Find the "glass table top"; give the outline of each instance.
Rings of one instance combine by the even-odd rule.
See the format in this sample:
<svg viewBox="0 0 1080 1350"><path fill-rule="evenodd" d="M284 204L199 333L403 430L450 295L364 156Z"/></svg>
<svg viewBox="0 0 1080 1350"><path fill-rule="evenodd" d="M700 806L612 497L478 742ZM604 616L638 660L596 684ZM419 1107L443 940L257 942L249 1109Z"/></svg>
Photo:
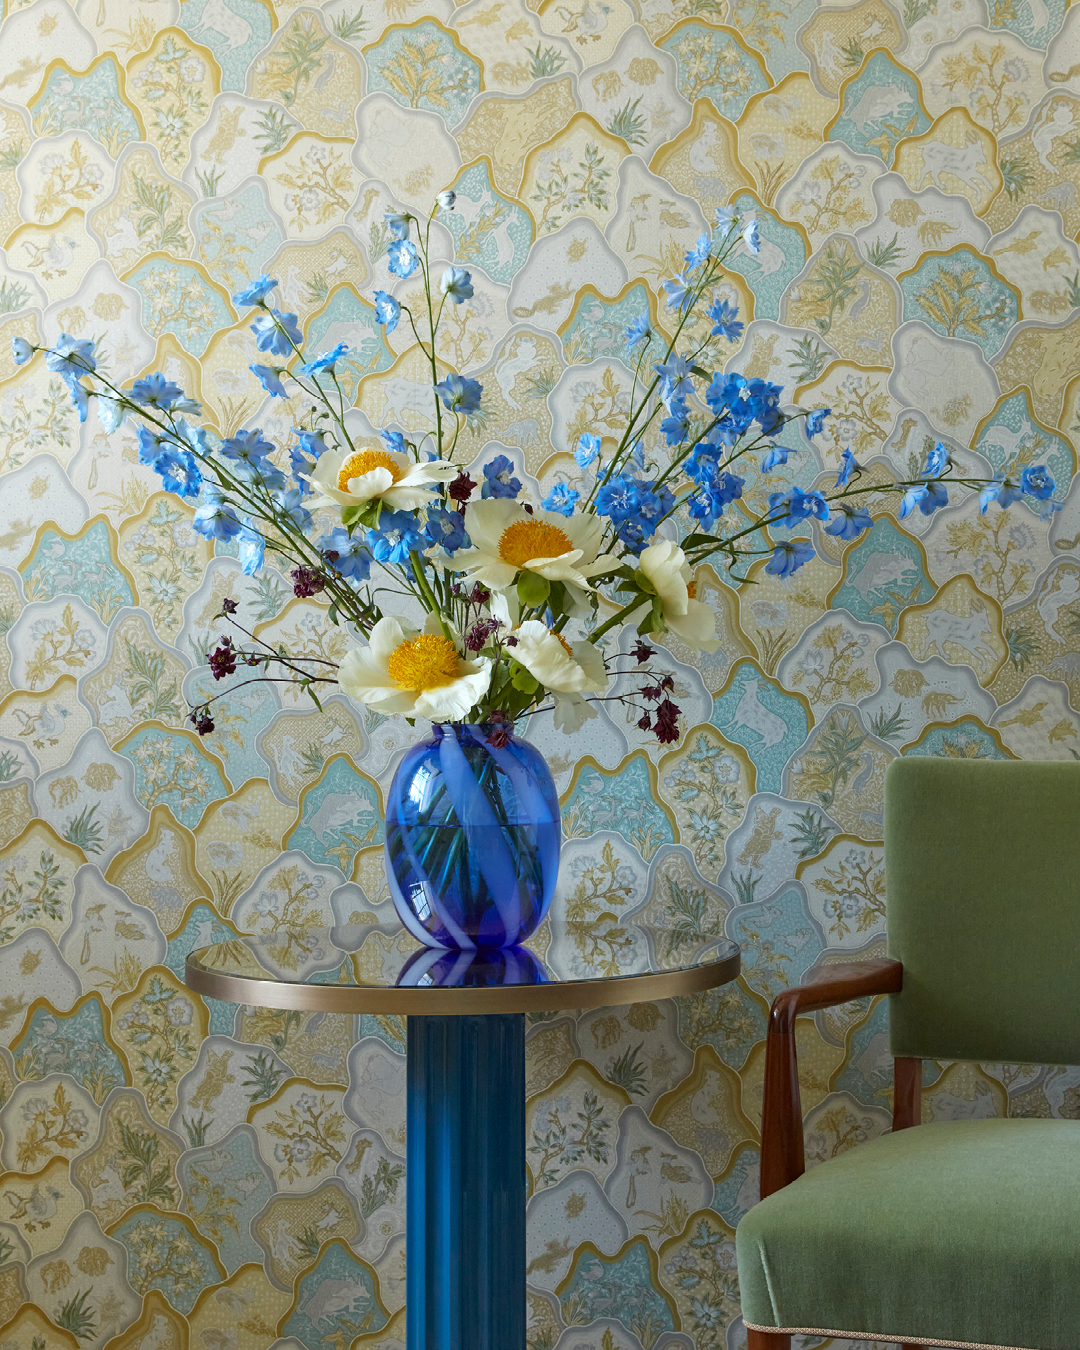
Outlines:
<svg viewBox="0 0 1080 1350"><path fill-rule="evenodd" d="M665 928L602 917L583 923L548 918L526 945L501 951L461 952L422 947L399 923L337 926L318 930L269 932L229 939L190 952L186 962L186 983L198 993L246 1005L346 1013L453 1014L546 1011L600 1007L702 991L735 980L740 968L739 946L719 933L705 933L688 928Z"/></svg>

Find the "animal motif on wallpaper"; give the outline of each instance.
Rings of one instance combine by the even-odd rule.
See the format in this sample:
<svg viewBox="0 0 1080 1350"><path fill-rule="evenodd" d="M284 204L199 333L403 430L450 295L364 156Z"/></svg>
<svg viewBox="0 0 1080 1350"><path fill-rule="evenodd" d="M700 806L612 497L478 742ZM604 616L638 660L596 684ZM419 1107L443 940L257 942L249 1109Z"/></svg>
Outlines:
<svg viewBox="0 0 1080 1350"><path fill-rule="evenodd" d="M189 1107L192 1111L199 1109L212 1110L214 1104L224 1091L226 1085L236 1081L235 1076L228 1072L229 1064L235 1052L231 1050L217 1052L211 1049L208 1053L206 1070L190 1100Z"/></svg>
<svg viewBox="0 0 1080 1350"><path fill-rule="evenodd" d="M755 816L754 823L750 837L740 853L737 861L740 866L750 866L756 869L761 869L765 857L774 842L782 841L784 834L774 828L780 813L780 807L775 807L768 811L757 809Z"/></svg>

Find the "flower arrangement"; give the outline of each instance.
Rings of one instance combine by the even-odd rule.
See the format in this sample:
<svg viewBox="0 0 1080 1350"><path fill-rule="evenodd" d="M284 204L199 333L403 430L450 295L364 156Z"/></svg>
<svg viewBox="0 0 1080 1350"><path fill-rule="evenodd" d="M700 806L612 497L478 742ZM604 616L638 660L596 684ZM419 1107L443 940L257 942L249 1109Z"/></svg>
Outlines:
<svg viewBox="0 0 1080 1350"><path fill-rule="evenodd" d="M159 372L119 389L98 371L92 342L64 334L45 353L47 368L63 377L83 421L91 398L106 429L136 420L140 461L160 475L164 488L197 502L192 527L208 540L235 541L245 574L262 569L268 548L287 562L296 596L325 596L328 623L344 626L358 641L339 664L274 649L243 629L247 643L223 636L207 661L218 680L244 666L262 670L250 678L299 683L318 704L317 687L335 684L359 702L390 716L487 724L493 745L520 716L549 705L564 732L580 728L598 700L615 696L639 714L638 726L666 744L679 738L672 678L650 666L650 636L669 631L692 647L715 649L714 613L694 596L694 568L721 557L738 581L753 560L767 555L766 572L786 579L815 555L808 522L847 542L871 527L867 493L902 492L899 515L930 514L947 504L949 483L981 489L981 508L1006 507L1026 494L1050 512L1055 484L1045 466L1028 466L987 479L964 475L939 441L918 479L860 485L864 470L847 450L831 485L806 490L792 484L769 495L767 511L754 512L742 495L748 473L772 475L797 453L779 440L797 420L811 439L831 410L784 409L776 383L704 369L699 363L718 337L736 342L744 329L736 308L713 292L731 250L760 248L756 221L722 207L714 231L686 255L684 271L663 285L671 335L656 330L647 311L625 333L633 386L620 439L585 432L572 447L580 487L559 480L541 501L529 501L510 457L500 454L479 465L463 453L462 432L483 413L480 382L441 366L435 343L445 308L467 303L474 293L469 271L448 264L437 280L430 225L455 204L450 190L439 193L426 222L411 213L386 213L388 271L401 281L420 273L424 304L419 314L386 290L375 291L375 314L388 335L405 319L431 372L431 426L421 435L387 427L378 439L354 435L336 368L348 351L346 344L309 358L296 315L276 308L270 297L278 283L264 275L233 298L253 311L251 329L264 360L249 367L272 398L300 390L312 409L289 447L274 445L257 427L225 437L195 421L202 408ZM630 693L608 694L621 655L607 643L629 624L638 641L622 658L640 678ZM190 720L201 734L213 730L213 699L192 708ZM13 356L22 365L40 349L16 336ZM226 599L222 614L236 625L236 602Z"/></svg>

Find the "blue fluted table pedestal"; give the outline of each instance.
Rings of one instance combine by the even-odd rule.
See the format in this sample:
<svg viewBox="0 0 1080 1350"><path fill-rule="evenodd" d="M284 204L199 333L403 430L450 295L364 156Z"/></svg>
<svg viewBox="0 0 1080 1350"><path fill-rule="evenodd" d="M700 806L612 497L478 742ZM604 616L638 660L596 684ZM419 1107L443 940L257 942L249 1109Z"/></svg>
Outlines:
<svg viewBox="0 0 1080 1350"><path fill-rule="evenodd" d="M740 968L739 946L721 937L660 928L630 919L622 921L619 951L628 973L587 969L575 956L572 970L560 970L557 957L547 963L526 948L484 954L452 953L413 947L397 925L340 926L303 934L296 945L309 957L310 979L278 965L281 937L273 932L228 940L187 955L185 983L200 994L245 1005L351 1014L398 1014L407 1016L407 1150L406 1315L408 1350L526 1350L526 1261L525 1014L590 1009L701 992L736 979ZM559 920L547 919L544 934L549 952L573 950L573 936Z"/></svg>
<svg viewBox="0 0 1080 1350"><path fill-rule="evenodd" d="M525 1345L526 1307L525 1278L525 1018L522 1013L485 1016L410 1016L407 1020L407 1328L409 1350L504 1350Z"/></svg>

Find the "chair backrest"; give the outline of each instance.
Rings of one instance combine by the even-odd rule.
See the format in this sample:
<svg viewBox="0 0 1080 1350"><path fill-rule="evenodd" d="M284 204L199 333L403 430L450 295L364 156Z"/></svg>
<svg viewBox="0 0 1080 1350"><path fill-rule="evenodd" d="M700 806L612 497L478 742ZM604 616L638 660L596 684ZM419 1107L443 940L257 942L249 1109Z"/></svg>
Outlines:
<svg viewBox="0 0 1080 1350"><path fill-rule="evenodd" d="M888 955L904 963L903 992L890 997L891 1049L895 1056L1056 1064L1080 1064L1080 762L974 761L908 757L894 761L887 771L885 797Z"/></svg>

